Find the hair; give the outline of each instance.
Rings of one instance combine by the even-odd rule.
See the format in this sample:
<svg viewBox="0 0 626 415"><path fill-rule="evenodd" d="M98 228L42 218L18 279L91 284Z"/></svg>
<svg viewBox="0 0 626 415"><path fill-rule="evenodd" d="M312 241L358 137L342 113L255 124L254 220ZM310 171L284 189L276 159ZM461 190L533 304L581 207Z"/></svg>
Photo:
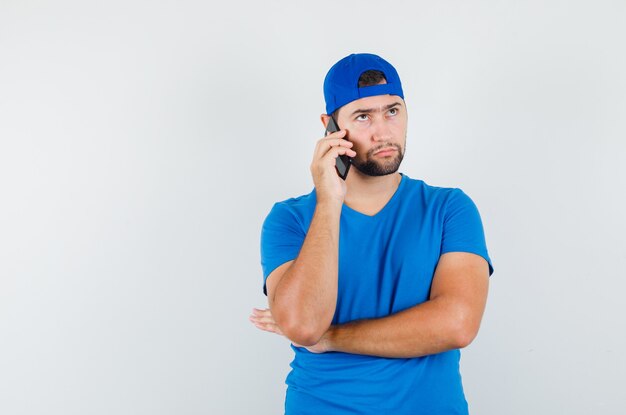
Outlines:
<svg viewBox="0 0 626 415"><path fill-rule="evenodd" d="M358 88L377 85L384 81L386 82L386 78L383 72L376 70L367 70L361 74L358 80ZM336 109L331 115L336 120L340 108Z"/></svg>
<svg viewBox="0 0 626 415"><path fill-rule="evenodd" d="M359 78L358 83L358 87L364 87L376 85L380 84L380 82L384 80L386 83L386 78L383 72L375 70L369 70L362 73Z"/></svg>

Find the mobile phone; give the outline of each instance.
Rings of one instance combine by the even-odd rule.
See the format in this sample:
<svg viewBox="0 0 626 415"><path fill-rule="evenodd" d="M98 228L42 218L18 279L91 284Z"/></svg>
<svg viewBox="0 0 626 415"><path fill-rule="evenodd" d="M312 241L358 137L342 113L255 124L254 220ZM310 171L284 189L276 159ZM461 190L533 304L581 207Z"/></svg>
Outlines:
<svg viewBox="0 0 626 415"><path fill-rule="evenodd" d="M336 170L339 176L344 180L346 179L349 170L351 165L351 159L346 155L340 155L336 159ZM326 129L326 135L340 130L336 122L332 116L331 116Z"/></svg>

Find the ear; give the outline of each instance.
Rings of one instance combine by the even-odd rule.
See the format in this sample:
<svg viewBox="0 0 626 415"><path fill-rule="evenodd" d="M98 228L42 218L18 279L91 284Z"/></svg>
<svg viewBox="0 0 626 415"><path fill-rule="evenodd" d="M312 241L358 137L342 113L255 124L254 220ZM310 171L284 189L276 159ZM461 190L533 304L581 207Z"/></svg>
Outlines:
<svg viewBox="0 0 626 415"><path fill-rule="evenodd" d="M327 128L329 121L331 117L330 115L325 114L321 114L320 117L321 121L323 124L325 129Z"/></svg>

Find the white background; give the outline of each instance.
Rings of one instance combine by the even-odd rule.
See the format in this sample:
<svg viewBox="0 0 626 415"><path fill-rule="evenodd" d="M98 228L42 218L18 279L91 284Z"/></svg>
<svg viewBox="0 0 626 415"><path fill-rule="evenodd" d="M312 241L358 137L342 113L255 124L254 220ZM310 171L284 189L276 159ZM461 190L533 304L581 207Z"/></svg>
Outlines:
<svg viewBox="0 0 626 415"><path fill-rule="evenodd" d="M314 143L322 134L322 79L332 63L352 52L376 52L394 64L402 79L410 118L407 154L400 171L433 185L463 188L479 206L494 267L489 302L478 339L462 353L462 374L472 414L622 414L626 409L624 382L626 336L624 320L626 145L626 4L622 1L337 1L297 2L115 1L109 2L0 0L0 414L282 414L286 376L292 353L285 339L255 330L246 320L253 306L265 306L259 260L259 227L274 202L312 190L308 167Z"/></svg>

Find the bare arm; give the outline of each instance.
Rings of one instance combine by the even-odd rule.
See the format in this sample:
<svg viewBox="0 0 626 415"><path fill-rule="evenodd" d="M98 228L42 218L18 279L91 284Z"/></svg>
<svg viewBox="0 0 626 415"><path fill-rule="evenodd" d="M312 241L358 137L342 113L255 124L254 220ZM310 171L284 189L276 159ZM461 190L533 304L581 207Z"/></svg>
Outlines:
<svg viewBox="0 0 626 415"><path fill-rule="evenodd" d="M310 351L318 353L332 351L396 358L422 356L465 347L470 344L477 334L485 307L488 289L488 264L482 257L469 253L453 252L442 255L436 270L431 289L431 295L428 301L384 318L357 321L330 327L316 345L305 345ZM251 320L258 328L279 334L283 334L275 323L271 310L254 310Z"/></svg>
<svg viewBox="0 0 626 415"><path fill-rule="evenodd" d="M400 312L380 319L362 320L331 327L321 340L318 351L335 351L395 358L422 356L465 347L471 343L477 334L485 307L488 289L488 264L481 256L460 252L451 252L441 256L433 280L430 299L423 303Z"/></svg>
<svg viewBox="0 0 626 415"><path fill-rule="evenodd" d="M266 281L269 305L273 317L285 336L296 343L306 346L316 344L329 328L334 314L337 299L339 223L346 185L338 176L335 170L335 158L339 155L347 154L352 157L356 153L350 149L352 143L343 139L346 131L340 131L320 140L316 148L311 168L316 190L317 205L308 231L301 249L296 259L280 266L269 275Z"/></svg>
<svg viewBox="0 0 626 415"><path fill-rule="evenodd" d="M277 323L287 337L297 343L304 345L315 345L330 326L335 310L337 295L339 221L341 205L337 208L318 204L308 232L300 252L296 260L287 263L278 268L268 277L267 286L269 306Z"/></svg>

